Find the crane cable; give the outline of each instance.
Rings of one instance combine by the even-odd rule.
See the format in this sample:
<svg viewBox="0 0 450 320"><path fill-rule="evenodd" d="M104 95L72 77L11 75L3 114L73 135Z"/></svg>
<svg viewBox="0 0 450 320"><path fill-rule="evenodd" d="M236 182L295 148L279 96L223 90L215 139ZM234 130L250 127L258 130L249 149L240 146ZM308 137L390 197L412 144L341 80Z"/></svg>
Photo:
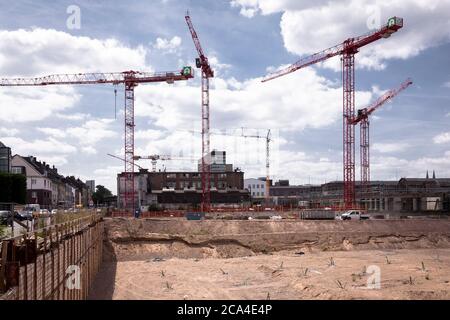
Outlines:
<svg viewBox="0 0 450 320"><path fill-rule="evenodd" d="M117 119L117 85L114 85L114 90L115 100L114 107L115 119Z"/></svg>

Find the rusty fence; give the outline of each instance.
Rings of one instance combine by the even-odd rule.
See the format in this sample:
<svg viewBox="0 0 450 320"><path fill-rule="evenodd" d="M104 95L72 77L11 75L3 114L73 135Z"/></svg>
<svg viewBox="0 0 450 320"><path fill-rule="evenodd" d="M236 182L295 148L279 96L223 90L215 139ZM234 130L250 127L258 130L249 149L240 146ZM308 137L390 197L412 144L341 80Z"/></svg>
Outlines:
<svg viewBox="0 0 450 320"><path fill-rule="evenodd" d="M22 236L6 239L0 242L1 249L0 262L0 299L13 300L79 300L87 298L92 284L101 264L103 233L104 224L101 215L93 215L51 226L23 234Z"/></svg>

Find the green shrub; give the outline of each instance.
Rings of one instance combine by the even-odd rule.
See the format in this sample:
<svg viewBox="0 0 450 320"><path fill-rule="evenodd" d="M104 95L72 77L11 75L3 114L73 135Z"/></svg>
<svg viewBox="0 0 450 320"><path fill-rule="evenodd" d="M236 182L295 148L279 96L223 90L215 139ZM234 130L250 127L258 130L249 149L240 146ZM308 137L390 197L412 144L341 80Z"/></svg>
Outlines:
<svg viewBox="0 0 450 320"><path fill-rule="evenodd" d="M16 174L0 173L0 202L24 204L26 203L26 177L20 174Z"/></svg>

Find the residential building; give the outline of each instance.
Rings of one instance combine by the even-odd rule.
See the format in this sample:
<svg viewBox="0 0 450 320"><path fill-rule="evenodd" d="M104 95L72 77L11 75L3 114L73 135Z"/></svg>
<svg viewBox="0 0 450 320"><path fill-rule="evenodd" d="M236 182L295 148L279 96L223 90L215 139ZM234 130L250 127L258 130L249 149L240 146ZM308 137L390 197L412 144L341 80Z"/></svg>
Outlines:
<svg viewBox="0 0 450 320"><path fill-rule="evenodd" d="M54 189L47 165L45 162L42 163L36 160L36 158L31 156L27 157L23 157L19 155L14 155L12 158L12 172L26 175L27 179L27 203L39 204L42 208L51 209L53 205L52 201L53 197L52 193Z"/></svg>
<svg viewBox="0 0 450 320"><path fill-rule="evenodd" d="M12 163L11 172L13 173L24 174L27 178L27 203L35 203L46 209L61 208L69 208L76 205L81 206L87 206L88 202L88 190L86 185L79 179L73 176L67 177L62 176L54 166L50 167L46 162L37 161L36 157L31 156L25 157L18 155L13 155L11 163Z"/></svg>

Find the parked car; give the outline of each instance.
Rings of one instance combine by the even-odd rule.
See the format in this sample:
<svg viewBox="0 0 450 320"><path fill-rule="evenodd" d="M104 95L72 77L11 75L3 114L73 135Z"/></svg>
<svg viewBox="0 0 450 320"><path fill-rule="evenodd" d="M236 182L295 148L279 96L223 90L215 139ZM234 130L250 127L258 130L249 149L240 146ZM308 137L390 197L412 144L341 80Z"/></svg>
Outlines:
<svg viewBox="0 0 450 320"><path fill-rule="evenodd" d="M26 211L39 212L40 208L40 205L38 204L27 204L24 209Z"/></svg>
<svg viewBox="0 0 450 320"><path fill-rule="evenodd" d="M270 216L270 219L273 220L282 220L282 217L278 215L273 215L275 216Z"/></svg>
<svg viewBox="0 0 450 320"><path fill-rule="evenodd" d="M40 209L39 213L42 215L49 214L49 211L46 209Z"/></svg>
<svg viewBox="0 0 450 320"><path fill-rule="evenodd" d="M57 214L57 209L53 209L52 211L51 209L51 213L52 215Z"/></svg>
<svg viewBox="0 0 450 320"><path fill-rule="evenodd" d="M31 221L33 220L33 212L31 211L17 211L19 212L15 212L15 218L20 221L28 220Z"/></svg>
<svg viewBox="0 0 450 320"><path fill-rule="evenodd" d="M3 210L5 211L0 211L0 225L11 225L12 221L12 213L9 211Z"/></svg>
<svg viewBox="0 0 450 320"><path fill-rule="evenodd" d="M362 211L358 210L349 210L341 215L341 219L344 220L366 220L370 218L370 216Z"/></svg>

